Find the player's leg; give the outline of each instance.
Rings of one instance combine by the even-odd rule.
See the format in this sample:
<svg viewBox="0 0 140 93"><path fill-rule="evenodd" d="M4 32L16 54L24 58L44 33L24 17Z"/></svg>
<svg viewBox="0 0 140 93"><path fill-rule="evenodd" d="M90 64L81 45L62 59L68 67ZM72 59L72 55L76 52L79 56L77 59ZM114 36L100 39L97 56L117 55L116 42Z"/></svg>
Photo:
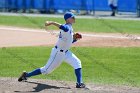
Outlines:
<svg viewBox="0 0 140 93"><path fill-rule="evenodd" d="M110 4L110 7L112 11L111 16L115 16L115 13L113 4Z"/></svg>
<svg viewBox="0 0 140 93"><path fill-rule="evenodd" d="M69 50L66 54L66 58L65 59L66 63L70 64L75 70L75 74L77 79L77 83L76 87L79 88L83 88L86 86L83 84L82 75L82 68L81 61L70 51Z"/></svg>
<svg viewBox="0 0 140 93"><path fill-rule="evenodd" d="M33 76L41 74L41 71L39 67L38 69L36 69L28 73L29 72L24 71L18 79L19 82L25 80L27 80L27 78Z"/></svg>
<svg viewBox="0 0 140 93"><path fill-rule="evenodd" d="M110 0L110 3L109 4L112 11L112 12L111 16L115 16L115 14L117 10L117 0Z"/></svg>
<svg viewBox="0 0 140 93"><path fill-rule="evenodd" d="M42 74L48 74L55 70L59 65L60 67L60 65L64 59L65 55L65 53L61 52L59 51L61 50L57 50L55 49L56 52L52 55L48 61L48 62L45 66L40 68Z"/></svg>
<svg viewBox="0 0 140 93"><path fill-rule="evenodd" d="M27 80L27 78L41 74L42 74L41 71L41 69L39 68L36 69L30 72L26 72L24 71L18 79L19 82L25 80ZM51 54L49 60L51 60L53 56L53 53L54 55L56 51L53 50L55 49L52 49ZM49 63L51 61L48 61L48 65Z"/></svg>
<svg viewBox="0 0 140 93"><path fill-rule="evenodd" d="M54 48L53 48L49 59L47 63L44 67L36 69L28 73L27 72L23 72L19 78L18 81L27 80L28 77L35 76L41 74L49 74L51 72L61 64L63 59L64 59L64 53L58 51Z"/></svg>

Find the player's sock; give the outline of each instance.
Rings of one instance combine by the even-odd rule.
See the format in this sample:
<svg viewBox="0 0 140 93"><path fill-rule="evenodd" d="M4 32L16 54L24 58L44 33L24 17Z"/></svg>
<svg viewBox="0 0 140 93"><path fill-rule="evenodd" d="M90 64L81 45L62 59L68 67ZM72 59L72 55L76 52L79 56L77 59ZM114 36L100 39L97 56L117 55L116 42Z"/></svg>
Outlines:
<svg viewBox="0 0 140 93"><path fill-rule="evenodd" d="M40 68L36 69L33 71L26 74L26 77L29 77L41 74L41 70L39 69Z"/></svg>
<svg viewBox="0 0 140 93"><path fill-rule="evenodd" d="M75 69L75 73L77 78L77 83L80 83L78 84L82 83L82 73L81 68L77 68L79 69Z"/></svg>

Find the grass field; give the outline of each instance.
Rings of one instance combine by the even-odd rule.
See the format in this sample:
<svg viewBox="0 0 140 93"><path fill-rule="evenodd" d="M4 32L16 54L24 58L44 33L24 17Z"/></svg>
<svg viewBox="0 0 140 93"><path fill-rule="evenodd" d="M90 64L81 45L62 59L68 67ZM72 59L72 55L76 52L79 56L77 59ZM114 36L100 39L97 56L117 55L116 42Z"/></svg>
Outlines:
<svg viewBox="0 0 140 93"><path fill-rule="evenodd" d="M81 59L83 66L83 78L85 82L100 84L109 84L137 86L140 86L140 69L139 71L140 66L139 61L140 63L140 48L130 47L132 48L107 48L85 47L81 47L75 48L74 46L71 50ZM0 48L0 77L18 77L21 73L21 72L25 70L28 71L44 66L49 57L51 51L51 47L15 47L11 48ZM111 33L125 33L140 34L140 21L117 20L101 19L79 19L79 17L74 25L75 32L76 31L86 32ZM38 17L15 16L0 16L0 25L14 26L32 28L43 28L44 26L44 22L47 20L51 20L56 21L61 23L65 23L64 22L63 18ZM59 68L49 75L40 75L33 78L46 79L64 80L71 81L75 81L75 77L73 68L68 65L69 64L63 63ZM48 28L51 30L59 29L52 26Z"/></svg>
<svg viewBox="0 0 140 93"><path fill-rule="evenodd" d="M140 58L140 48L101 48L83 47L77 48L73 47L71 50L81 59L83 66L83 78L85 82L100 84L110 84L125 85L136 86L140 86L140 69L139 71L140 65L139 66ZM0 48L0 76L3 77L18 77L23 70L30 71L36 68L43 66L46 62L49 57L49 55L51 51L51 47L17 47L15 48L9 48L3 49L5 48ZM73 81L75 80L74 71L72 67L65 63L63 63L59 68L49 75L44 75L36 76L35 78L51 79L60 80L64 80Z"/></svg>
<svg viewBox="0 0 140 93"><path fill-rule="evenodd" d="M78 19L77 17L76 24L74 24L74 29L75 31L92 32L97 32L101 33L99 32L115 33L127 33L140 34L140 21L121 20L117 20L101 19ZM20 27L37 28L43 28L44 26L44 24L46 20L50 21L50 20L59 22L63 24L64 22L63 18L58 18L42 17L34 17L18 16L0 16L0 25L18 26ZM53 29L57 29L57 28L53 27L53 26L49 28L50 30Z"/></svg>

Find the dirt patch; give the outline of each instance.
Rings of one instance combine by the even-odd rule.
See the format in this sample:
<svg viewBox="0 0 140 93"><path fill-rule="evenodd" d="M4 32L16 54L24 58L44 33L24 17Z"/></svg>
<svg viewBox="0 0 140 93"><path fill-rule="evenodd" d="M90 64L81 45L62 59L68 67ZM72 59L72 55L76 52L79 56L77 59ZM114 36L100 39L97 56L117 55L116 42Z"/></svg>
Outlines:
<svg viewBox="0 0 140 93"><path fill-rule="evenodd" d="M24 46L54 46L56 41L57 41L57 37L59 32L53 31L47 31L39 29L30 29L20 28L14 27L0 26L0 47L7 47ZM107 33L109 34L103 33L82 33L83 37L82 39L77 42L78 43L73 44L73 46L82 46L99 47L140 47L140 35L136 35L120 33L115 34Z"/></svg>
<svg viewBox="0 0 140 93"><path fill-rule="evenodd" d="M79 89L75 88L75 83L71 82L61 81L50 80L34 79L30 79L26 82L19 82L18 83L17 78L0 78L0 92L3 93L25 93L32 92L47 93L45 92L50 93L138 93L140 92L140 88L135 87L121 86L102 85L89 84L85 84L87 85L87 88L83 89Z"/></svg>

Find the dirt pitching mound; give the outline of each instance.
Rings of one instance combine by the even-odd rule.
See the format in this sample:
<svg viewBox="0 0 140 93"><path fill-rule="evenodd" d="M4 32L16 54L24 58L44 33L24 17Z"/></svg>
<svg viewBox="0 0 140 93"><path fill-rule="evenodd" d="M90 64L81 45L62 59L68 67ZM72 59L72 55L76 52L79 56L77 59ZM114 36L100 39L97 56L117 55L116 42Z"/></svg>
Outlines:
<svg viewBox="0 0 140 93"><path fill-rule="evenodd" d="M90 84L86 84L87 86L87 88L83 89L79 89L75 88L75 83L73 82L60 81L52 80L33 79L28 79L28 81L24 82L19 82L18 83L17 78L0 78L0 93L26 93L30 92L30 93L34 92L45 93L140 93L140 88L124 86L119 86L103 85L98 85Z"/></svg>

